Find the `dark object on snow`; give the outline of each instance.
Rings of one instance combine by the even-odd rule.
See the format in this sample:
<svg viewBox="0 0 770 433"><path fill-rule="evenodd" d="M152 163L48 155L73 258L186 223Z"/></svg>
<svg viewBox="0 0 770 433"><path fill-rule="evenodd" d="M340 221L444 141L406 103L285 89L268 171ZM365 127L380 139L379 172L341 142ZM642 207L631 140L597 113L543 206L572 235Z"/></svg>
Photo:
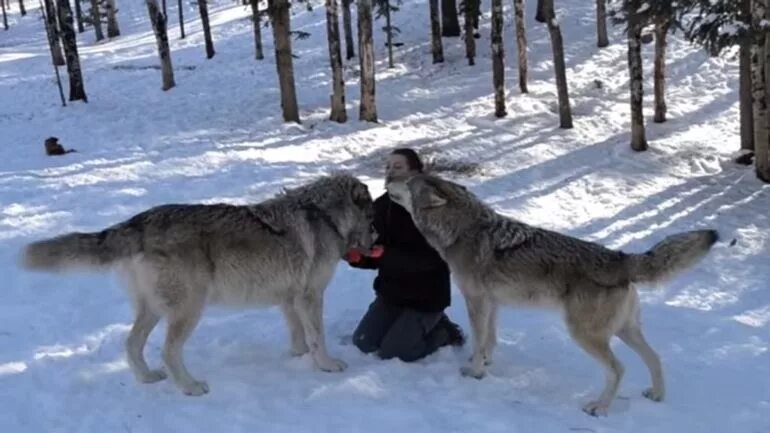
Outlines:
<svg viewBox="0 0 770 433"><path fill-rule="evenodd" d="M58 137L50 137L45 140L44 144L45 146L46 154L50 156L58 155L62 155L68 153L75 152L74 148L65 150L62 145L58 143Z"/></svg>
<svg viewBox="0 0 770 433"><path fill-rule="evenodd" d="M735 160L736 164L747 165L751 165L753 164L754 152L748 152L738 156Z"/></svg>
<svg viewBox="0 0 770 433"><path fill-rule="evenodd" d="M654 34L651 32L647 32L649 33L643 33L641 37L641 42L644 44L648 44L654 41Z"/></svg>

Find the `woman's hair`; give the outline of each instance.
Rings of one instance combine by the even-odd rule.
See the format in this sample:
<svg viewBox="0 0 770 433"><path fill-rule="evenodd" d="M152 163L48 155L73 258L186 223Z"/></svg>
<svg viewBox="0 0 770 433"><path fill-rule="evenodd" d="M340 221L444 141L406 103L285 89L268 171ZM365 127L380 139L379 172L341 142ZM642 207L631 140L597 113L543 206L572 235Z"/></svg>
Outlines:
<svg viewBox="0 0 770 433"><path fill-rule="evenodd" d="M391 152L391 154L404 156L410 168L410 169L422 172L424 167L422 161L418 155L413 149L409 148L397 148Z"/></svg>

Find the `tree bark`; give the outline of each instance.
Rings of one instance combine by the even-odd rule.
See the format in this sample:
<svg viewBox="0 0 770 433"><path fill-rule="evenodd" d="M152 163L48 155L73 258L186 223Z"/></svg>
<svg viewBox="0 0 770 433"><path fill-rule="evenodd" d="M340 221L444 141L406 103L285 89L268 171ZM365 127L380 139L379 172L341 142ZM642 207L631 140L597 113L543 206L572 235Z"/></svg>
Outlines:
<svg viewBox="0 0 770 433"><path fill-rule="evenodd" d="M46 28L49 34L49 40L52 56L52 61L55 66L62 66L66 64L61 44L60 36L60 32L57 26L57 15L56 8L52 0L44 0L44 5L46 24Z"/></svg>
<svg viewBox="0 0 770 433"><path fill-rule="evenodd" d="M520 91L523 93L528 93L527 82L528 71L527 52L527 44L524 14L524 0L513 0L514 6L514 11L518 57L519 83Z"/></svg>
<svg viewBox="0 0 770 433"><path fill-rule="evenodd" d="M75 10L77 25L78 33L83 33L85 32L85 28L83 22L83 16L82 9L81 0L74 0L75 6Z"/></svg>
<svg viewBox="0 0 770 433"><path fill-rule="evenodd" d="M364 121L377 122L377 117L375 95L375 69L373 40L372 5L371 0L359 0L358 7L358 26L360 69L360 89L361 93L360 104L359 119Z"/></svg>
<svg viewBox="0 0 770 433"><path fill-rule="evenodd" d="M99 4L99 0L91 0L91 18L93 22L92 24L94 28L96 41L100 41L104 39L104 35L102 27L101 18L101 14Z"/></svg>
<svg viewBox="0 0 770 433"><path fill-rule="evenodd" d="M209 17L207 4L208 0L197 0L198 5L204 34L206 53L207 59L211 59L215 54L211 31L209 23Z"/></svg>
<svg viewBox="0 0 770 433"><path fill-rule="evenodd" d="M19 0L19 4L20 12L21 16L26 16L27 12L25 7L24 0Z"/></svg>
<svg viewBox="0 0 770 433"><path fill-rule="evenodd" d="M461 36L461 31L460 27L457 7L456 0L441 0L441 13L442 19L441 23L442 35L444 37L457 37Z"/></svg>
<svg viewBox="0 0 770 433"><path fill-rule="evenodd" d="M441 36L441 32L439 16L439 0L429 0L431 32L431 42L433 63L441 63L444 61L443 54L443 50Z"/></svg>
<svg viewBox="0 0 770 433"><path fill-rule="evenodd" d="M645 151L649 147L646 141L643 111L643 73L641 53L641 41L642 25L634 12L641 6L639 0L635 0L632 4L628 19L628 33L627 37L628 47L628 63L630 75L631 134L631 148L636 151Z"/></svg>
<svg viewBox="0 0 770 433"><path fill-rule="evenodd" d="M167 24L168 19L167 12L167 0L162 0L162 11L164 18Z"/></svg>
<svg viewBox="0 0 770 433"><path fill-rule="evenodd" d="M474 5L478 0L465 0L464 15L465 39L466 53L466 57L470 66L475 65L475 59L476 51L474 33L474 15L476 7Z"/></svg>
<svg viewBox="0 0 770 433"><path fill-rule="evenodd" d="M69 101L83 100L84 102L88 102L84 86L77 45L76 34L74 29L73 16L68 0L57 0L59 23L61 27L62 40L66 57L67 68L69 79L70 90Z"/></svg>
<svg viewBox="0 0 770 433"><path fill-rule="evenodd" d="M269 7L273 14L273 31L277 71L278 72L281 98L281 104L284 121L300 123L293 70L293 64L290 31L290 13L288 0L273 0L269 2Z"/></svg>
<svg viewBox="0 0 770 433"><path fill-rule="evenodd" d="M5 0L0 0L0 3L2 3L2 6L3 22L4 29L6 32L9 28L8 24L6 7Z"/></svg>
<svg viewBox="0 0 770 433"><path fill-rule="evenodd" d="M120 35L119 27L116 15L115 0L105 0L106 6L106 11L108 19L107 26L107 34L109 38L116 37Z"/></svg>
<svg viewBox="0 0 770 433"><path fill-rule="evenodd" d="M64 94L60 75L58 67L59 66L56 62L56 56L54 53L54 43L59 43L59 39L49 19L49 14L51 14L54 9L53 5L48 4L44 6L42 1L39 2L41 11L45 11L43 21L46 32L50 52L52 59L52 65L54 66L55 76L62 106L66 107L66 100ZM4 0L0 0L3 8L5 8L5 4ZM53 25L56 26L56 18L54 15L53 20ZM60 47L58 55L63 58Z"/></svg>
<svg viewBox="0 0 770 433"><path fill-rule="evenodd" d="M149 15L155 36L161 65L162 77L162 90L166 91L176 86L175 83L168 39L167 30L167 21L166 17L159 8L156 0L146 0Z"/></svg>
<svg viewBox="0 0 770 433"><path fill-rule="evenodd" d="M183 39L185 38L184 19L184 11L183 13L184 7L183 0L178 0L178 12L179 18L180 34L180 38Z"/></svg>
<svg viewBox="0 0 770 433"><path fill-rule="evenodd" d="M554 5L553 0L545 0L543 7L550 36L554 60L554 66L558 97L560 123L560 127L567 129L572 128L573 124L570 105L563 44L563 39L561 34L560 27L555 15Z"/></svg>
<svg viewBox="0 0 770 433"><path fill-rule="evenodd" d="M752 82L751 78L752 68L751 42L748 38L744 38L740 43L739 90L740 98L741 149L753 151L755 147L754 144L754 132L752 98ZM751 0L741 0L741 13L742 21L747 25L751 25Z"/></svg>
<svg viewBox="0 0 770 433"><path fill-rule="evenodd" d="M393 52L392 29L391 15L390 4L390 0L385 0L386 5L385 6L386 32L388 55L388 68L394 68Z"/></svg>
<svg viewBox="0 0 770 433"><path fill-rule="evenodd" d="M537 0L536 9L535 19L537 22L546 23L545 4L545 0Z"/></svg>
<svg viewBox="0 0 770 433"><path fill-rule="evenodd" d="M654 73L654 103L655 109L654 118L654 122L658 123L662 123L666 121L666 115L667 107L665 101L665 76L667 36L670 26L670 20L663 19L655 23L655 38Z"/></svg>
<svg viewBox="0 0 770 433"><path fill-rule="evenodd" d="M761 139L755 139L755 156L754 156L756 175L762 181L770 183L770 117L770 110L767 110L768 92L770 88L770 69L767 68L770 64L770 33L766 32L764 36L764 47L760 61L763 64L764 82L762 98L764 101L764 122L757 126L757 130ZM770 0L757 0L757 3L763 3L764 21L770 20Z"/></svg>
<svg viewBox="0 0 770 433"><path fill-rule="evenodd" d="M342 0L343 12L343 24L345 36L346 52L346 59L349 60L355 57L354 43L353 39L352 20L350 8L351 0Z"/></svg>
<svg viewBox="0 0 770 433"><path fill-rule="evenodd" d="M249 0L251 6L252 12L252 16L254 32L255 50L256 60L260 60L264 59L263 48L262 44L261 31L261 23L259 9L258 4L260 0Z"/></svg>
<svg viewBox="0 0 770 433"><path fill-rule="evenodd" d="M347 117L345 105L345 96L344 81L342 67L341 44L339 32L338 14L339 16L337 0L326 0L327 33L330 59L330 63L332 71L333 93L331 97L331 109L330 120L343 123L347 121Z"/></svg>
<svg viewBox="0 0 770 433"><path fill-rule="evenodd" d="M609 45L607 29L607 0L596 0L597 31L597 47L601 48L605 47Z"/></svg>
<svg viewBox="0 0 770 433"><path fill-rule="evenodd" d="M493 69L493 81L495 97L495 117L500 118L506 116L505 99L504 70L504 49L502 33L503 33L503 21L502 0L491 0L492 15L491 30L491 46Z"/></svg>

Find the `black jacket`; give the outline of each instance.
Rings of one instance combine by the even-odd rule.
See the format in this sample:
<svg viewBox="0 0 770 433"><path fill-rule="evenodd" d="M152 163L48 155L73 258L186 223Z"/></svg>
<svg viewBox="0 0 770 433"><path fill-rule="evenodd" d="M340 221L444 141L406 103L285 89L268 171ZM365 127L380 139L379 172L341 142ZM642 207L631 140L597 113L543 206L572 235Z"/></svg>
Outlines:
<svg viewBox="0 0 770 433"><path fill-rule="evenodd" d="M450 305L450 272L447 264L429 244L415 226L411 217L405 209L391 201L386 192L374 202L375 215L374 224L378 237L375 243L384 247L384 254L378 259L364 256L360 262L352 263L354 267L379 270L374 282L374 290L384 300L391 304L426 312L440 312Z"/></svg>

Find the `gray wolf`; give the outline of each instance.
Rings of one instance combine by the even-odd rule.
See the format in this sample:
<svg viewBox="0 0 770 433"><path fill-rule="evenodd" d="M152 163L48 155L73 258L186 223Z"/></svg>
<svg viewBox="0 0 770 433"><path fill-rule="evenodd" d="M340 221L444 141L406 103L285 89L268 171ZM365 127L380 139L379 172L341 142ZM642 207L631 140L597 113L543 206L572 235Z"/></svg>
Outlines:
<svg viewBox="0 0 770 433"><path fill-rule="evenodd" d="M642 358L651 376L653 386L642 394L653 401L662 401L665 393L662 369L659 357L646 341L641 331L639 301L636 286L643 283L660 283L691 267L704 257L719 237L715 230L689 231L668 236L645 253L638 254L612 250L598 244L540 228L500 215L461 185L431 175L416 175L407 180L392 182L386 187L392 199L406 208L425 237L449 264L452 274L465 298L474 341L471 361L461 369L463 375L482 379L496 343L496 318L499 305L516 304L554 307L562 311L569 333L578 345L602 364L607 374L605 387L599 398L585 405L583 410L592 415L606 415L625 370L610 348L610 339L615 334Z"/></svg>
<svg viewBox="0 0 770 433"><path fill-rule="evenodd" d="M207 303L235 306L279 305L287 323L291 341L291 354L298 356L310 352L316 366L325 371L343 371L347 364L327 354L322 317L324 292L344 252L353 247L370 248L372 241L373 201L366 185L346 174L334 174L285 192L258 204L243 206L224 204L173 204L157 206L96 233L71 233L29 244L21 256L23 266L30 270L61 271L73 269L116 270L124 277L137 316L126 341L127 359L134 374L140 383L158 382L166 377L165 371L149 369L142 352L150 333L163 316L168 320L168 328L161 356L176 385L188 396L208 393L208 384L193 377L183 363L183 345L195 328Z"/></svg>

